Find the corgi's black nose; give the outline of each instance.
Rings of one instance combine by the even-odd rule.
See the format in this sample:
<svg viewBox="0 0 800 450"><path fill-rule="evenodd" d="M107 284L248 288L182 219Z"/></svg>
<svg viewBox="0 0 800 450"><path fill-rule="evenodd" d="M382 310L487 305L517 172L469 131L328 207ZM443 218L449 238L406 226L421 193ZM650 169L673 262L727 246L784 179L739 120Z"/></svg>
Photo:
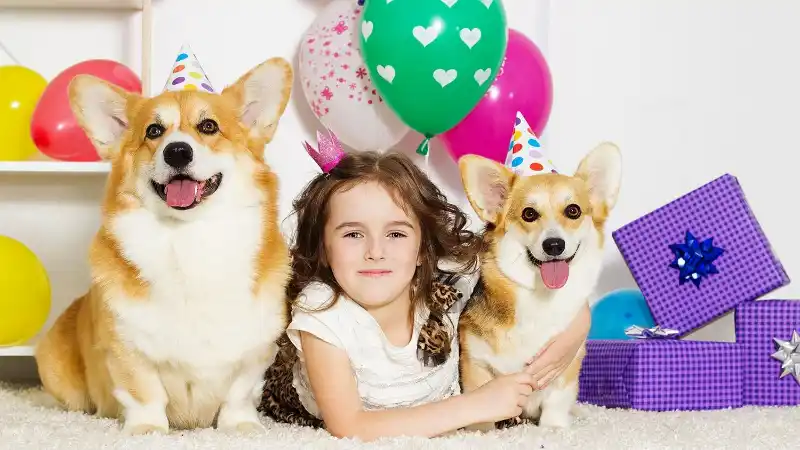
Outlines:
<svg viewBox="0 0 800 450"><path fill-rule="evenodd" d="M176 169L182 169L189 165L193 158L193 150L191 146L184 142L172 142L166 146L163 153L164 161L170 166Z"/></svg>
<svg viewBox="0 0 800 450"><path fill-rule="evenodd" d="M551 256L557 256L561 255L564 251L566 245L564 240L560 238L548 238L543 241L542 245L543 251L547 254Z"/></svg>

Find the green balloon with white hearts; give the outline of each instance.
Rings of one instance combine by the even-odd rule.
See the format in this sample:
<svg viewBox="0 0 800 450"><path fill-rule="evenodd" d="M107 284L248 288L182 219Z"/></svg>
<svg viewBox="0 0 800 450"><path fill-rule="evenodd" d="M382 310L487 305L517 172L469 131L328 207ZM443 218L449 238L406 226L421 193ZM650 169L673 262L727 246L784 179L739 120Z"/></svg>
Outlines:
<svg viewBox="0 0 800 450"><path fill-rule="evenodd" d="M409 126L429 138L446 131L458 124L477 104L490 87L503 61L507 43L507 26L504 8L501 0L367 0L360 24L360 40L363 58L373 82L388 106Z"/></svg>

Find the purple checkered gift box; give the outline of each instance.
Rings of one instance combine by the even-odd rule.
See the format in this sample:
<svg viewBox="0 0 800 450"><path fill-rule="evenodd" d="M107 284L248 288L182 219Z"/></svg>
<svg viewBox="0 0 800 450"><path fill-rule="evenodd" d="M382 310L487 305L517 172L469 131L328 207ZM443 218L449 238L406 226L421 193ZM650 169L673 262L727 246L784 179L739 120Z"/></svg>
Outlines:
<svg viewBox="0 0 800 450"><path fill-rule="evenodd" d="M800 317L800 300L764 300L744 303L736 307L735 317L736 339L743 352L744 369L744 403L750 405L776 406L793 405L800 405Z"/></svg>
<svg viewBox="0 0 800 450"><path fill-rule="evenodd" d="M678 330L680 337L730 311L743 301L750 301L789 283L789 277L776 256L748 204L736 177L726 174L627 224L612 233L613 238L648 305L657 324L663 327Z"/></svg>
<svg viewBox="0 0 800 450"><path fill-rule="evenodd" d="M638 339L634 340L587 340L585 357L579 378L579 392L578 401L613 408L629 408L654 411L687 410L708 410L742 406L742 363L738 346L734 343L660 339Z"/></svg>

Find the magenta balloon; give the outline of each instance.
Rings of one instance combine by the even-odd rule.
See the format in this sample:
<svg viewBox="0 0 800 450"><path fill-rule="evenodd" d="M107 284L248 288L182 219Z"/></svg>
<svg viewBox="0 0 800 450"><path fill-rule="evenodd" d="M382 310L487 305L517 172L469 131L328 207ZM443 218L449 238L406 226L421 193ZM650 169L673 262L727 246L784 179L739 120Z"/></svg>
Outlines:
<svg viewBox="0 0 800 450"><path fill-rule="evenodd" d="M491 87L472 111L456 126L438 136L455 160L466 154L477 154L504 163L513 133L517 111L521 112L536 135L540 137L549 119L553 98L551 73L544 57L538 47L523 34L510 28L505 58Z"/></svg>

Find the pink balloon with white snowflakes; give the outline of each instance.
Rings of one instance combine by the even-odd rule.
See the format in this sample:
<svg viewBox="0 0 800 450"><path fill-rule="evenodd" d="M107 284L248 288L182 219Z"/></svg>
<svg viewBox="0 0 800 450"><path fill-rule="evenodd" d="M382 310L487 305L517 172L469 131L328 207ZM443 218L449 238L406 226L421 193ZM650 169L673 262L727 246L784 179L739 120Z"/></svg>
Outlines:
<svg viewBox="0 0 800 450"><path fill-rule="evenodd" d="M305 97L317 118L338 137L341 142L354 149L362 151L373 150L384 151L396 145L410 130L385 103L374 86L363 61L359 44L358 25L363 9L355 0L333 0L325 7L304 34L300 47L298 72Z"/></svg>

